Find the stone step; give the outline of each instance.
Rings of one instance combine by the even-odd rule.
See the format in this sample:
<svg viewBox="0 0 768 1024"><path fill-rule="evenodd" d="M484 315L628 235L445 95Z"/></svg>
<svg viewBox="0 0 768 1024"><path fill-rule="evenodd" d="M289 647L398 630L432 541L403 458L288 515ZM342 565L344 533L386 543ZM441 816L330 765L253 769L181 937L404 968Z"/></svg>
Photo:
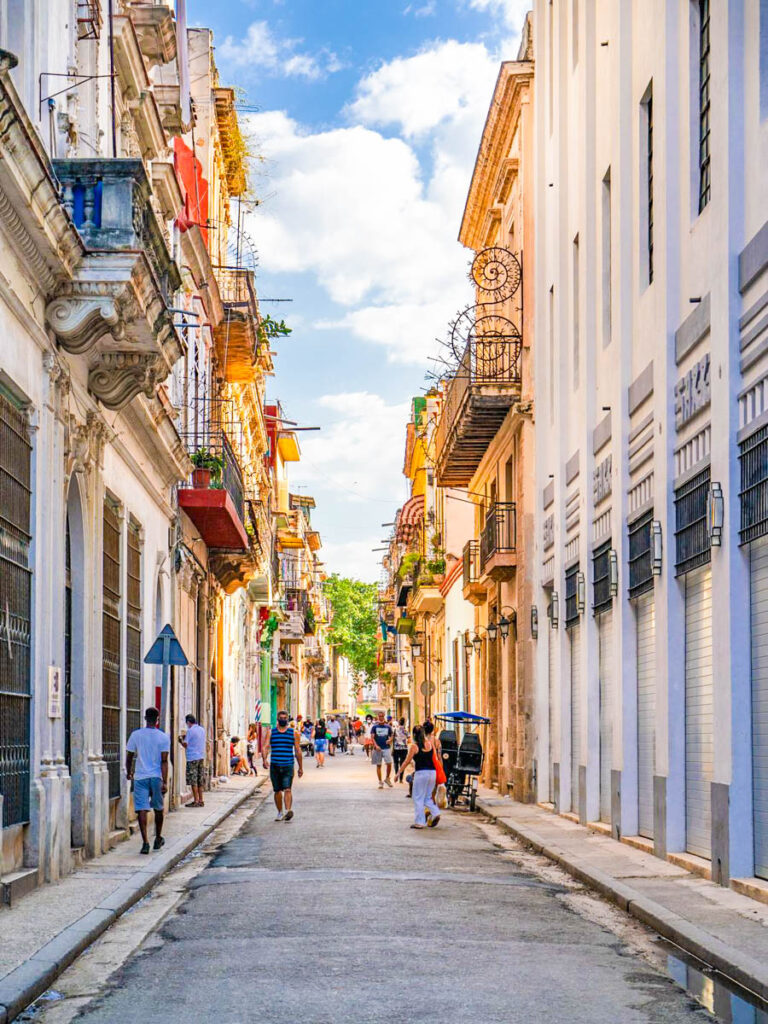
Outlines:
<svg viewBox="0 0 768 1024"><path fill-rule="evenodd" d="M120 843L125 841L130 838L130 829L126 828L119 828L110 832L108 838L108 845L110 850L116 847Z"/></svg>
<svg viewBox="0 0 768 1024"><path fill-rule="evenodd" d="M16 901L38 886L38 869L32 869L23 869L19 871L6 874L0 877L0 891L2 898L1 906L12 907Z"/></svg>

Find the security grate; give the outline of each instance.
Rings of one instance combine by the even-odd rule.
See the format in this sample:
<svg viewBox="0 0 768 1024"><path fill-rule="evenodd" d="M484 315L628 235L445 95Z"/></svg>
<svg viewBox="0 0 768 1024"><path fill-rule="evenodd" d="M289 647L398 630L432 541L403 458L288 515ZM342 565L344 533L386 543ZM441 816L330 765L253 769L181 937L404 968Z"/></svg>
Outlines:
<svg viewBox="0 0 768 1024"><path fill-rule="evenodd" d="M120 614L120 517L114 504L107 499L104 504L103 515L103 616L102 723L102 753L108 769L109 779L109 798L120 796L120 728L121 708L120 695L121 639L122 624Z"/></svg>
<svg viewBox="0 0 768 1024"><path fill-rule="evenodd" d="M711 106L710 62L710 0L699 0L699 177L699 214L703 211L711 198L711 127L710 122Z"/></svg>
<svg viewBox="0 0 768 1024"><path fill-rule="evenodd" d="M740 543L748 543L768 533L768 426L764 426L740 444L741 500Z"/></svg>
<svg viewBox="0 0 768 1024"><path fill-rule="evenodd" d="M597 547L593 552L593 610L596 615L611 607L612 599L610 584L610 557L611 543L610 539Z"/></svg>
<svg viewBox="0 0 768 1024"><path fill-rule="evenodd" d="M709 563L711 556L710 538L707 521L707 502L710 486L710 470L708 467L675 491L676 527L675 531L676 545L676 576L680 576L702 565Z"/></svg>
<svg viewBox="0 0 768 1024"><path fill-rule="evenodd" d="M0 793L3 797L2 823L4 827L29 821L30 811L31 593L31 571L29 566L31 475L31 450L25 413L0 393Z"/></svg>
<svg viewBox="0 0 768 1024"><path fill-rule="evenodd" d="M579 565L577 564L566 570L565 577L565 625L567 629L579 621L578 597L578 583Z"/></svg>
<svg viewBox="0 0 768 1024"><path fill-rule="evenodd" d="M653 515L652 509L629 526L629 598L635 598L653 588L653 575L651 537L651 526Z"/></svg>
<svg viewBox="0 0 768 1024"><path fill-rule="evenodd" d="M67 514L66 521L65 552L65 618L64 641L65 650L64 669L64 718L65 740L65 761L72 774L71 725L72 657L72 584L71 561L71 534L69 514Z"/></svg>
<svg viewBox="0 0 768 1024"><path fill-rule="evenodd" d="M126 633L126 735L141 727L141 619L142 613L141 590L141 551L140 526L134 521L130 521L127 533L127 583L126 604L127 610Z"/></svg>

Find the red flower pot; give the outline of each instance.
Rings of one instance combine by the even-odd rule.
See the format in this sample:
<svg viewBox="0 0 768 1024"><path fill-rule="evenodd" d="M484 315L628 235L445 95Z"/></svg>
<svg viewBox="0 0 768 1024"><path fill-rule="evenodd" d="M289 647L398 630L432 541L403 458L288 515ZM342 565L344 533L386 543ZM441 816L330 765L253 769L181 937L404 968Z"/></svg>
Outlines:
<svg viewBox="0 0 768 1024"><path fill-rule="evenodd" d="M192 479L193 487L199 489L208 489L210 486L211 470L206 468L196 468L193 470Z"/></svg>

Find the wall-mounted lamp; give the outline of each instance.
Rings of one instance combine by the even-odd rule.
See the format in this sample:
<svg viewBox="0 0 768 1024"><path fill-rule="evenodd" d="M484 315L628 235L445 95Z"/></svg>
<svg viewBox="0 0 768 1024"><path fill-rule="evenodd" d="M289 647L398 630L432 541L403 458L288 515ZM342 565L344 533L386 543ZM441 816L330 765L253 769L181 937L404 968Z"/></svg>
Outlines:
<svg viewBox="0 0 768 1024"><path fill-rule="evenodd" d="M548 614L551 628L557 629L559 624L559 598L557 592L553 590L548 610Z"/></svg>
<svg viewBox="0 0 768 1024"><path fill-rule="evenodd" d="M477 632L472 639L472 644L474 647L477 654L479 655L482 644L482 639Z"/></svg>
<svg viewBox="0 0 768 1024"><path fill-rule="evenodd" d="M414 658L420 657L422 653L422 639L424 635L422 631L415 632L411 641L411 652Z"/></svg>
<svg viewBox="0 0 768 1024"><path fill-rule="evenodd" d="M618 594L619 582L618 560L618 556L615 549L611 549L609 553L610 594L613 598Z"/></svg>
<svg viewBox="0 0 768 1024"><path fill-rule="evenodd" d="M583 614L585 610L586 600L586 587L585 576L583 572L578 572L577 577L577 610L579 615Z"/></svg>
<svg viewBox="0 0 768 1024"><path fill-rule="evenodd" d="M530 623L531 635L533 639L538 639L538 611L536 605L531 605L531 618Z"/></svg>
<svg viewBox="0 0 768 1024"><path fill-rule="evenodd" d="M470 637L470 633L467 629L464 634L464 639L463 643L465 651L469 651L472 645L472 641Z"/></svg>
<svg viewBox="0 0 768 1024"><path fill-rule="evenodd" d="M708 521L710 540L712 546L721 546L722 540L722 533L724 522L724 498L721 485L714 481L710 486L708 497L707 517Z"/></svg>
<svg viewBox="0 0 768 1024"><path fill-rule="evenodd" d="M499 626L492 620L487 627L487 633L489 638L492 642L496 641L499 629Z"/></svg>
<svg viewBox="0 0 768 1024"><path fill-rule="evenodd" d="M662 538L662 527L660 521L654 519L651 523L651 549L652 575L660 575L662 568L662 555L663 551Z"/></svg>

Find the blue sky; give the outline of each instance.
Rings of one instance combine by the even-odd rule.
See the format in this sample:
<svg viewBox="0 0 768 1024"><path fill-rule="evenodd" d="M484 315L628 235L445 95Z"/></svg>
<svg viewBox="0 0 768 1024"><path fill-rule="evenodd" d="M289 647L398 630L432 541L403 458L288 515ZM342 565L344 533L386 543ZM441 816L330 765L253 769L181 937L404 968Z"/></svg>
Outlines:
<svg viewBox="0 0 768 1024"><path fill-rule="evenodd" d="M378 579L377 554L372 553L407 492L401 473L404 435L410 399L426 388L425 372L451 317L471 300L466 276L469 255L456 240L477 146L501 59L515 59L526 2L515 0L226 0L217 4L188 0L189 22L213 28L221 82L244 90L242 117L251 140L253 191L260 204L247 216L247 230L258 252L257 285L262 298L292 298L292 303L263 304L263 312L286 319L294 334L276 344L279 354L269 396L280 399L289 418L323 431L301 435L302 462L293 467L292 489L315 495L327 569L371 580Z"/></svg>

